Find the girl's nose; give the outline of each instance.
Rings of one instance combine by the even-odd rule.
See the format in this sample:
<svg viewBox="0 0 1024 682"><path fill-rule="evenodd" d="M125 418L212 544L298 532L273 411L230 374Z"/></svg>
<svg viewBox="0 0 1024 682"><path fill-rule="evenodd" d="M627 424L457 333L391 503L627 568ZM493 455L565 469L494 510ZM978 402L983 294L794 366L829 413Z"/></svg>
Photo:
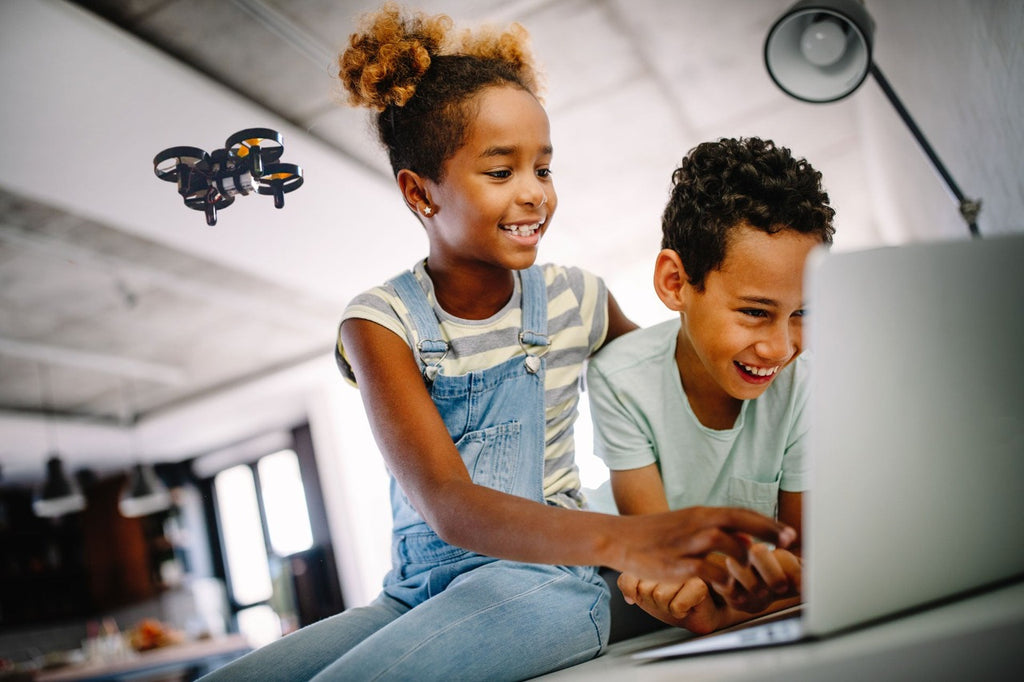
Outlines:
<svg viewBox="0 0 1024 682"><path fill-rule="evenodd" d="M538 179L534 178L526 182L521 192L521 202L538 208L547 203L548 199L546 188Z"/></svg>

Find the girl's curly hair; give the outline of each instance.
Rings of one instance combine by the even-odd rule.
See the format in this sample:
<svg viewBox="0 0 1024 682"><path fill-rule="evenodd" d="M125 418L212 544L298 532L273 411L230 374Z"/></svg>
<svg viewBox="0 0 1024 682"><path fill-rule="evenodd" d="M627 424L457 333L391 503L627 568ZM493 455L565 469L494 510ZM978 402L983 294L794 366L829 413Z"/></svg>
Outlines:
<svg viewBox="0 0 1024 682"><path fill-rule="evenodd" d="M690 151L672 175L673 187L662 220L662 248L674 250L679 254L691 283L701 292L708 273L719 268L724 261L729 236L734 228L746 224L769 233L792 229L801 233L817 235L824 244L831 244L834 232L832 221L835 213L821 184L821 174L804 159L795 159L788 148L776 146L774 142L757 138L741 138L702 143Z"/></svg>
<svg viewBox="0 0 1024 682"><path fill-rule="evenodd" d="M338 59L339 77L348 93L348 103L376 110L377 135L388 153L393 172L409 169L434 181L442 180L443 163L461 147L475 111L472 100L484 88L500 84L518 87L539 98L538 78L529 49L529 35L521 25L513 24L503 31L487 27L474 31L454 32L452 20L447 15L426 16L420 12L409 13L388 2L378 11L365 16L363 28L350 36L349 45Z"/></svg>

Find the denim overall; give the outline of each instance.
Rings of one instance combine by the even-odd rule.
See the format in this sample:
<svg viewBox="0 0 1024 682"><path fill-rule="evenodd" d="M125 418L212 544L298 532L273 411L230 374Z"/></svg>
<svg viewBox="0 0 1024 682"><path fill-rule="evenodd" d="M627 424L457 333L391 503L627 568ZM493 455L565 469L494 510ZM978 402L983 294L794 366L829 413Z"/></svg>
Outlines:
<svg viewBox="0 0 1024 682"><path fill-rule="evenodd" d="M570 567L527 564L485 557L447 544L422 520L392 477L393 567L385 579L383 593L369 606L349 610L300 630L228 666L233 679L334 680L514 680L528 678L594 658L608 642L610 612L608 587L593 567ZM391 281L412 316L418 341L415 353L432 397L475 483L542 503L545 437L544 382L547 323L547 295L542 273L536 266L521 272L523 328L518 337L526 353L491 368L459 376L445 376L439 362L448 351L435 314L414 275L408 271ZM260 659L241 669L246 659Z"/></svg>

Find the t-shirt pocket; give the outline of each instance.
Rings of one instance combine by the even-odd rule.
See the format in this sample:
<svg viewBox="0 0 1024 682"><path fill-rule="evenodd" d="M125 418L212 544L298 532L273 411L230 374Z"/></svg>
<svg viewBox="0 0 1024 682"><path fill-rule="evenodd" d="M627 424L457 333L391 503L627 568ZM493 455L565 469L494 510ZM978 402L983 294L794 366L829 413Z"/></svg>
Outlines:
<svg viewBox="0 0 1024 682"><path fill-rule="evenodd" d="M753 510L771 518L776 518L777 514L779 488L781 479L781 472L779 472L774 481L768 482L756 481L734 476L729 479L727 496L729 505Z"/></svg>

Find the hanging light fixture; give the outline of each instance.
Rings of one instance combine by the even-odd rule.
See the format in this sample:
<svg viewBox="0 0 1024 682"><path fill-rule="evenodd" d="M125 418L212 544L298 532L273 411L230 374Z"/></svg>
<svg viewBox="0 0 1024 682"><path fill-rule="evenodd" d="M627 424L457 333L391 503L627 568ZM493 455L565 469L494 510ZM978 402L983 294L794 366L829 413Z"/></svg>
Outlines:
<svg viewBox="0 0 1024 682"><path fill-rule="evenodd" d="M46 465L46 474L43 482L35 491L33 497L33 511L38 517L53 518L84 510L86 501L77 482L66 474L56 446L56 437L55 426L52 422L52 398L49 383L49 377L45 367L39 365L40 389L43 406L46 433L50 448L50 453Z"/></svg>
<svg viewBox="0 0 1024 682"><path fill-rule="evenodd" d="M167 510L171 505L171 495L167 488L159 478L152 466L137 463L132 468L128 481L121 494L119 502L119 510L122 516L131 518L149 515L161 511Z"/></svg>
<svg viewBox="0 0 1024 682"><path fill-rule="evenodd" d="M33 512L40 517L58 517L71 513L81 511L85 508L86 501L76 481L65 474L62 461L55 451L50 456L46 465L46 476L44 482L39 488L33 500Z"/></svg>
<svg viewBox="0 0 1024 682"><path fill-rule="evenodd" d="M118 508L122 516L130 518L145 516L169 509L172 502L170 492L157 475L152 465L137 462L132 468L127 481L120 495ZM138 450L135 432L137 419L133 412L133 401L128 395L130 387L123 387L127 414L123 421L130 434L132 457L137 456Z"/></svg>
<svg viewBox="0 0 1024 682"><path fill-rule="evenodd" d="M811 103L824 103L837 101L853 93L870 73L913 135L959 204L959 210L972 236L981 236L976 223L982 202L965 196L872 58L875 24L861 0L801 0L790 7L771 27L764 46L764 59L769 75L779 88L794 98Z"/></svg>

